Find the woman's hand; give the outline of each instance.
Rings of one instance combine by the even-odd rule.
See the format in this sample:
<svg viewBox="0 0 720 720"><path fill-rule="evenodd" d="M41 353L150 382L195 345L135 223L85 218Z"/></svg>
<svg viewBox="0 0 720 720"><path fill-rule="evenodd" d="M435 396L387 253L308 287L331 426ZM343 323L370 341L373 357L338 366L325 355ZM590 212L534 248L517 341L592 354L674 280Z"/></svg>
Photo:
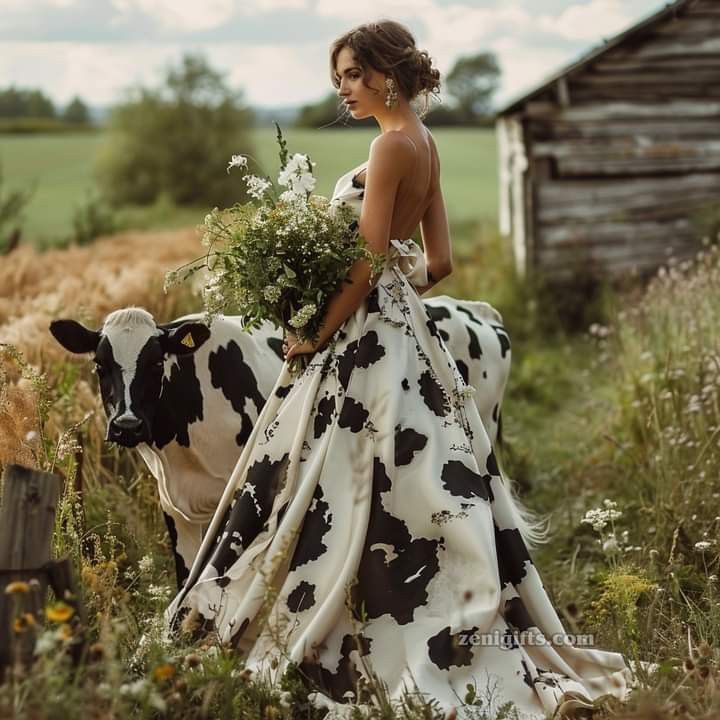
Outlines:
<svg viewBox="0 0 720 720"><path fill-rule="evenodd" d="M289 349L286 354L286 360L289 360L296 355L316 352L319 347L317 343L313 343L309 341L302 342L296 341Z"/></svg>

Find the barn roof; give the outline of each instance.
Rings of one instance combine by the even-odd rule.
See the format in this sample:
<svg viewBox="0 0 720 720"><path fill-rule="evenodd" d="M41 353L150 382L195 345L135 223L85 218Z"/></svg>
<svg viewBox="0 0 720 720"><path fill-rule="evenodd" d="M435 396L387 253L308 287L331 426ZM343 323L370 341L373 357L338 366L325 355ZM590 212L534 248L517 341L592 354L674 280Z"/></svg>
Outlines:
<svg viewBox="0 0 720 720"><path fill-rule="evenodd" d="M612 38L604 40L603 44L591 50L557 72L548 77L536 88L508 102L496 112L496 117L515 111L522 105L548 90L555 82L564 77L566 78L579 72L592 62L618 46L668 18L674 17L678 11L695 0L675 0L659 10Z"/></svg>

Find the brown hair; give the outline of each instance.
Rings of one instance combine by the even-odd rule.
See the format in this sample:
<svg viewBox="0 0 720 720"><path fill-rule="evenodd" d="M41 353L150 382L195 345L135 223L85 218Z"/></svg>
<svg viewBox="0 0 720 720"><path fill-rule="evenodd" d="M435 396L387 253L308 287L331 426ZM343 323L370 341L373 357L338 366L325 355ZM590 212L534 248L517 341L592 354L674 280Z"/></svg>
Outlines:
<svg viewBox="0 0 720 720"><path fill-rule="evenodd" d="M340 87L336 72L337 56L343 47L348 47L353 53L358 64L365 70L369 68L381 73L392 76L405 99L412 100L421 93L426 93L426 111L429 93L439 93L440 85L440 73L433 65L427 51L417 49L413 34L403 25L395 21L385 19L377 22L362 24L347 32L335 40L331 46L330 59L331 82L336 89ZM362 83L368 86L364 78Z"/></svg>

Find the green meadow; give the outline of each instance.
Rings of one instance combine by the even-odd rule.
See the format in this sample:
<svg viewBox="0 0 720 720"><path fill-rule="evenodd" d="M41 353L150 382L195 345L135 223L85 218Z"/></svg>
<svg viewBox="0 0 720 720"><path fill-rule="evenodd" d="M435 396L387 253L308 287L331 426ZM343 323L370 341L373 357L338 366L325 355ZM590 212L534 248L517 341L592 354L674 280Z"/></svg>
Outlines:
<svg viewBox="0 0 720 720"><path fill-rule="evenodd" d="M91 133L30 135L0 135L0 161L8 187L14 189L35 189L25 213L24 238L40 246L52 245L58 239L70 233L74 210L96 187L94 168L97 152L108 139L107 132ZM439 128L433 132L441 156L444 194L451 224L480 222L487 227L494 225L497 217L497 177L495 133L491 130L466 128ZM288 128L283 130L290 152L308 153L314 161L319 193L328 195L332 193L335 181L342 174L367 159L368 147L377 131L369 129L339 130L313 130ZM152 207L123 209L118 216L123 228L153 228L190 226L202 221L207 207L176 208L161 200ZM274 177L279 168L278 149L274 127L253 129L251 136L253 145L252 154L266 173ZM240 175L237 170L227 176L227 182L240 185ZM225 174L225 167L218 167L218 173Z"/></svg>

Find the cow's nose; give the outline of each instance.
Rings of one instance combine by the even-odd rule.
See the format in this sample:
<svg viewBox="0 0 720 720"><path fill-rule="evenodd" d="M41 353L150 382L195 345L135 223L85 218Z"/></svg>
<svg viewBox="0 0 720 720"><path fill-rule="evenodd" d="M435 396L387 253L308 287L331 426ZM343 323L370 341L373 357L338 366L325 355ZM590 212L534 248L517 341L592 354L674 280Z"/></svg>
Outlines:
<svg viewBox="0 0 720 720"><path fill-rule="evenodd" d="M142 420L134 416L122 416L117 418L113 421L113 425L121 430L132 431L138 430L142 424Z"/></svg>

